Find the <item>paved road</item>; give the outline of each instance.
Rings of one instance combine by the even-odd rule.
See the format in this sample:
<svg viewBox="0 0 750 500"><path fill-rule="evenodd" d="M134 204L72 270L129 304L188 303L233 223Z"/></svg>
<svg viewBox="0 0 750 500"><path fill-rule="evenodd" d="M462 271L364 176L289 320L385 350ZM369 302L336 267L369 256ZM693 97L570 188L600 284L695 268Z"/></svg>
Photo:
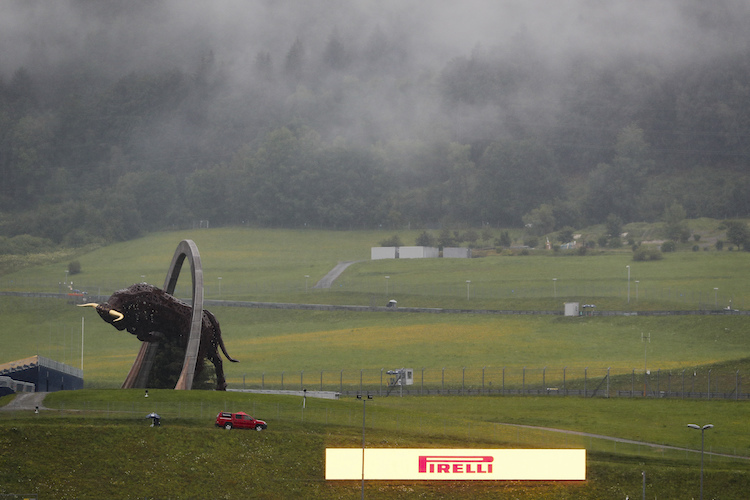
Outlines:
<svg viewBox="0 0 750 500"><path fill-rule="evenodd" d="M343 262L340 262L330 271L315 285L312 287L317 289L324 288L330 288L332 284L349 266L353 264L358 261L347 261Z"/></svg>
<svg viewBox="0 0 750 500"><path fill-rule="evenodd" d="M36 392L32 393L20 393L7 405L0 407L0 411L10 411L33 410L38 406L40 410L48 408L43 406L43 401L47 394L46 392Z"/></svg>

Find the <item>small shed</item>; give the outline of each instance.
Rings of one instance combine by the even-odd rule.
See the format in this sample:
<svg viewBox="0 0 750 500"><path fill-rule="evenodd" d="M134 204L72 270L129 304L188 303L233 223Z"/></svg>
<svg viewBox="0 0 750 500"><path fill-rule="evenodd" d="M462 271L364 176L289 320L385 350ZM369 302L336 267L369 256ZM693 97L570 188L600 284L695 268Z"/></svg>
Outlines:
<svg viewBox="0 0 750 500"><path fill-rule="evenodd" d="M371 247L371 260L392 259L398 258L398 247L390 246L392 247Z"/></svg>
<svg viewBox="0 0 750 500"><path fill-rule="evenodd" d="M564 304L564 316L579 316L579 302L568 302Z"/></svg>
<svg viewBox="0 0 750 500"><path fill-rule="evenodd" d="M402 246L404 247L399 247L398 258L439 258L439 250L437 247L415 246Z"/></svg>

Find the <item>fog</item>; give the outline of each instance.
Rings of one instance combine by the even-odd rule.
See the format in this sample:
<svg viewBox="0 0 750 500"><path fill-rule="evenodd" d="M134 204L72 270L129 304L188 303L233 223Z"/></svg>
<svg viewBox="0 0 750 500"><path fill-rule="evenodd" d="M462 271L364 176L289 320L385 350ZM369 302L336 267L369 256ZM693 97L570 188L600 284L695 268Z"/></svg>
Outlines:
<svg viewBox="0 0 750 500"><path fill-rule="evenodd" d="M555 61L581 55L605 58L627 54L649 54L666 63L713 56L717 53L747 49L746 22L750 13L750 3L741 0L713 2L694 0L576 0L559 1L523 0L514 1L490 0L359 0L288 1L268 0L215 0L211 2L177 0L124 2L69 0L54 1L17 0L2 2L0 21L0 68L6 76L22 65L32 69L67 64L89 64L116 74L157 65L190 66L206 52L212 50L220 61L241 76L258 51L268 51L279 60L298 37L310 46L323 45L335 29L348 44L363 44L378 30L408 47L411 65L431 67L479 46L489 49L505 46L521 35Z"/></svg>
<svg viewBox="0 0 750 500"><path fill-rule="evenodd" d="M320 114L318 128L330 139L340 135L370 142L380 140L387 134L404 134L448 122L454 137L462 141L482 140L501 134L511 117L544 125L559 110L559 100L569 98L572 87L579 84L581 62L587 67L621 67L635 59L646 76L633 85L633 90L667 72L700 65L715 58L746 51L750 46L750 3L742 0L568 0L564 1L538 0L331 0L311 1L273 0L155 1L13 0L2 2L0 21L0 76L7 82L18 68L24 67L56 99L88 87L94 91L130 73L151 73L175 69L194 75L204 61L210 60L221 86L213 88L204 105L215 115L277 113L281 105L291 114L313 115L316 104L307 92L312 84L317 100L336 100L338 121ZM470 102L459 96L461 103L446 111L444 88L436 89L438 78L452 68L457 83L464 69L450 63L478 57L493 67L520 74L525 84L486 90L496 95L503 92L503 102ZM295 43L299 43L306 73L282 89L277 82L261 92L257 87L259 56L277 75L282 72ZM339 42L347 68L334 72L322 62L331 39ZM368 82L351 93L351 81ZM617 75L620 85L627 87L627 75ZM190 133L177 127L171 134Z"/></svg>

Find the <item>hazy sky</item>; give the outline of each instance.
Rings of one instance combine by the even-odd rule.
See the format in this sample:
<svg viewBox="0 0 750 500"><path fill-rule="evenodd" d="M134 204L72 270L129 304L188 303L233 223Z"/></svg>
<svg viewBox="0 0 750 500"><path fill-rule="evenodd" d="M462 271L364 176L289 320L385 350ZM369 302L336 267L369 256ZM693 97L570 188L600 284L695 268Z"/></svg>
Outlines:
<svg viewBox="0 0 750 500"><path fill-rule="evenodd" d="M0 5L0 67L5 75L21 66L65 64L87 58L96 65L110 64L114 72L151 64L179 66L193 63L202 51L213 50L217 58L231 66L241 66L263 49L281 58L297 37L311 45L323 45L334 29L346 40L363 43L376 29L407 42L415 64L431 64L470 52L476 45L489 49L507 44L515 37L525 37L553 59L582 53L604 58L624 52L660 55L665 61L710 56L716 53L748 48L747 21L750 11L750 3L745 0L471 0L316 0L214 0L210 1L168 0L159 1L5 0Z"/></svg>

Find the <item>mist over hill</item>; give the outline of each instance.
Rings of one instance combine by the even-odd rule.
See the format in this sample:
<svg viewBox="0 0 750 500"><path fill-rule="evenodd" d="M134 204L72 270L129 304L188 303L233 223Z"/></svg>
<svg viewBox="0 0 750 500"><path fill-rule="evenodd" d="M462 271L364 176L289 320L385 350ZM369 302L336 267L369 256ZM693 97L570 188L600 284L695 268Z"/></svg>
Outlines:
<svg viewBox="0 0 750 500"><path fill-rule="evenodd" d="M324 1L220 0L209 3L166 0L115 2L11 0L1 4L0 34L0 236L28 235L66 244L127 239L149 230L189 226L197 221L281 227L521 226L525 220L545 219L549 230L601 222L614 215L624 222L658 219L675 202L690 217L732 218L750 215L750 33L750 4L739 0L577 1Z"/></svg>

